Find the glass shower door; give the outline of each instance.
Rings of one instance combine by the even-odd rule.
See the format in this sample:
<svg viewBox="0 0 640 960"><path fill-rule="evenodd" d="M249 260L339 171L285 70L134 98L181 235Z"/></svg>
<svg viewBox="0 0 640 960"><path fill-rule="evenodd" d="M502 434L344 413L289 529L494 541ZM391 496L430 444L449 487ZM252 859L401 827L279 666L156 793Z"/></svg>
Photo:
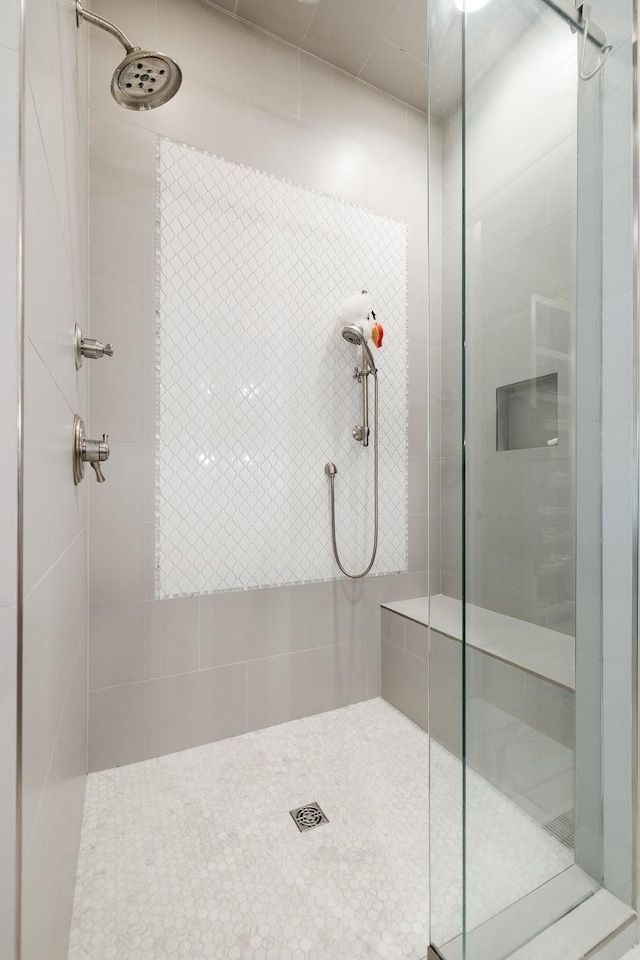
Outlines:
<svg viewBox="0 0 640 960"><path fill-rule="evenodd" d="M601 191L601 76L581 82L579 71L583 39L546 0L493 0L483 5L432 3L430 18L431 50L446 42L458 59L447 75L434 56L431 71L435 116L447 78L457 92L438 120L443 144L441 353L432 366L432 456L438 455L437 491L441 520L439 548L440 594L431 598L430 626L431 838L431 943L445 959L494 960L508 956L595 891L602 882L600 743L601 696L599 446L590 427L600 418ZM598 57L591 44L586 58Z"/></svg>

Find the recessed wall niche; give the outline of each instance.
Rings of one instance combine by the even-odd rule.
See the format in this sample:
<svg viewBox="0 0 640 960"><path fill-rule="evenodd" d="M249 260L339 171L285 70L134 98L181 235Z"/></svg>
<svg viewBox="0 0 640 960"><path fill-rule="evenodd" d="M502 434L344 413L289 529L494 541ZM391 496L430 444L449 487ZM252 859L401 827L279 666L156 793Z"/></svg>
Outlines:
<svg viewBox="0 0 640 960"><path fill-rule="evenodd" d="M518 450L556 446L558 442L558 373L550 374L498 387L496 391L496 451Z"/></svg>

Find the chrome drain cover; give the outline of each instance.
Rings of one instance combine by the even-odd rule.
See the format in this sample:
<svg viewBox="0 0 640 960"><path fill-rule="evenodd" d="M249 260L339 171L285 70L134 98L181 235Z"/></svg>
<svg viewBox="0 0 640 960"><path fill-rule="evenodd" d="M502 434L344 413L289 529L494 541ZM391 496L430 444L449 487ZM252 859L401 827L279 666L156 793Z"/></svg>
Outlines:
<svg viewBox="0 0 640 960"><path fill-rule="evenodd" d="M299 830L303 832L328 822L328 819L317 802L312 802L301 807L290 811L290 813Z"/></svg>

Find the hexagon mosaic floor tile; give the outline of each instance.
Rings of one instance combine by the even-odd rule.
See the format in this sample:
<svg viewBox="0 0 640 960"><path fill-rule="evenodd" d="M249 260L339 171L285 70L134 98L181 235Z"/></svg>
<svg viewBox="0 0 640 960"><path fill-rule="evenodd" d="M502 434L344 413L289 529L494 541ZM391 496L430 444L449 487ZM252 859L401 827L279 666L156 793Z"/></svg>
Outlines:
<svg viewBox="0 0 640 960"><path fill-rule="evenodd" d="M378 699L153 760L90 775L88 783L69 960L171 960L184 957L229 960L330 960L389 957L422 960L429 942L428 840L429 744L427 735L384 701ZM470 922L481 922L569 865L572 853L480 777L469 774L470 821L476 825L470 851ZM435 742L431 752L433 853L439 863L433 921L441 941L458 933L460 908L461 764ZM330 822L300 833L289 812L313 801L320 804Z"/></svg>

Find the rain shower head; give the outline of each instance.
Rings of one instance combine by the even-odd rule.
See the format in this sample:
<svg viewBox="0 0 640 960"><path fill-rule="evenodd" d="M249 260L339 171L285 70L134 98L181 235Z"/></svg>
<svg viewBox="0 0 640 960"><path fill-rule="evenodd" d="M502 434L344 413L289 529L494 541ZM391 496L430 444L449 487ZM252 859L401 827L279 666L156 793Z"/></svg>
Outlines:
<svg viewBox="0 0 640 960"><path fill-rule="evenodd" d="M354 345L359 346L363 344L365 339L363 330L360 324L352 323L350 324L346 324L342 329L342 336L345 340Z"/></svg>
<svg viewBox="0 0 640 960"><path fill-rule="evenodd" d="M156 52L134 50L125 57L115 70L111 83L111 93L116 102L128 109L137 110L149 110L164 104L173 97L180 87L182 80L182 74L178 64L166 55Z"/></svg>
<svg viewBox="0 0 640 960"><path fill-rule="evenodd" d="M182 73L177 63L169 57L159 52L143 50L133 46L125 35L116 25L105 19L84 9L80 0L76 0L76 14L78 26L84 20L103 29L120 42L127 52L126 56L114 72L111 83L111 93L116 102L125 108L138 111L149 110L162 105L172 98L178 91L182 82Z"/></svg>

